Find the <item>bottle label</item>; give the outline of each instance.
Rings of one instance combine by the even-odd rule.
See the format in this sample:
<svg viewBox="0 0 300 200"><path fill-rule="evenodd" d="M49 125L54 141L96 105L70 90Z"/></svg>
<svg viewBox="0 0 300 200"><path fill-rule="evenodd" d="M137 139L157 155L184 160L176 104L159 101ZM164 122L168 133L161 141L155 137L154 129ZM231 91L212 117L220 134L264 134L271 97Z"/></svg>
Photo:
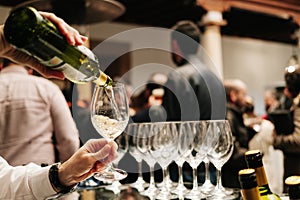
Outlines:
<svg viewBox="0 0 300 200"><path fill-rule="evenodd" d="M54 57L51 59L47 61L42 61L41 64L42 64L49 67L58 67L60 68L55 68L57 69L61 68L59 66L60 66L64 63L63 60L62 60L59 58L55 56L56 57Z"/></svg>
<svg viewBox="0 0 300 200"><path fill-rule="evenodd" d="M78 48L78 49L87 56L91 59L96 60L97 60L96 56L95 55L91 50L86 47L82 45L76 47Z"/></svg>
<svg viewBox="0 0 300 200"><path fill-rule="evenodd" d="M86 75L79 70L77 70L71 66L67 63L64 64L60 66L55 68L55 70L63 71L64 74L66 78L67 78L73 82L78 83L83 83L91 81L93 81L95 77L94 76L90 76L90 77Z"/></svg>

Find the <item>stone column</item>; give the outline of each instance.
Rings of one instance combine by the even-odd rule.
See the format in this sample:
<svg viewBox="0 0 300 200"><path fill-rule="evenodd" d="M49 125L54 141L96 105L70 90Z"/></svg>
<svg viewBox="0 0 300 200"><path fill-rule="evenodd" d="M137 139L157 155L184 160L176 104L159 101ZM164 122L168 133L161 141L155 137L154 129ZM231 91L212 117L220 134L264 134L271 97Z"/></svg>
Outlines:
<svg viewBox="0 0 300 200"><path fill-rule="evenodd" d="M226 21L224 21L222 17L222 13L219 11L208 11L202 18L200 25L204 26L204 32L202 37L201 42L208 55L214 64L215 69L210 69L215 72L217 72L219 77L223 80L223 64L222 49L221 32L220 27L226 25Z"/></svg>

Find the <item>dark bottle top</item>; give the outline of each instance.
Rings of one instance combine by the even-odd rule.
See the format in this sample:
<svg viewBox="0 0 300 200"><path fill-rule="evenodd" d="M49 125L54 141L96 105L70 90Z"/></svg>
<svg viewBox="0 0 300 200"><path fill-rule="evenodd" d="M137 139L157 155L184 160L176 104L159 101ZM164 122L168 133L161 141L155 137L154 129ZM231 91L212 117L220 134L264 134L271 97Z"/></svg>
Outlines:
<svg viewBox="0 0 300 200"><path fill-rule="evenodd" d="M288 187L288 192L290 200L300 200L300 176L291 176L285 179L285 183Z"/></svg>
<svg viewBox="0 0 300 200"><path fill-rule="evenodd" d="M35 9L31 7L20 7L12 11L5 22L4 29L4 36L9 43L26 53L38 59L40 63L55 70L59 70L63 72L66 78L76 83L83 83L92 81L99 85L111 85L112 81L111 78L101 71L99 67L99 63L97 57L87 48L83 46L73 46L69 44L53 23L46 19Z"/></svg>

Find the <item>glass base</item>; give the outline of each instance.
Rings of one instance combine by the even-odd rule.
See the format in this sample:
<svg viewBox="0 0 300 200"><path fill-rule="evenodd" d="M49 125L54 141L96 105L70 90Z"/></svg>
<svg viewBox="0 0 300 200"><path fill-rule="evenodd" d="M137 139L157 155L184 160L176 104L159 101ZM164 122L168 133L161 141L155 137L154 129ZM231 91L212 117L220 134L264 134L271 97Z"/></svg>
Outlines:
<svg viewBox="0 0 300 200"><path fill-rule="evenodd" d="M101 181L97 180L93 177L91 177L79 183L77 187L78 190L89 189L93 189L98 187L102 185L103 185Z"/></svg>
<svg viewBox="0 0 300 200"><path fill-rule="evenodd" d="M240 198L240 190L238 189L235 190L230 188L223 189L223 185L221 188L222 189L217 189L213 191L212 192L212 196L210 196L206 199L209 200L239 200Z"/></svg>
<svg viewBox="0 0 300 200"><path fill-rule="evenodd" d="M201 192L207 195L210 194L211 194L211 192L215 189L215 185L214 185L208 180L206 180L202 186L200 188Z"/></svg>
<svg viewBox="0 0 300 200"><path fill-rule="evenodd" d="M183 196L189 192L191 190L189 190L183 185L179 184L174 190L171 190L171 193L178 194L176 195Z"/></svg>
<svg viewBox="0 0 300 200"><path fill-rule="evenodd" d="M204 199L207 197L199 191L201 190L198 191L192 190L190 191L182 196L184 196L184 198L195 200L198 199L196 200Z"/></svg>
<svg viewBox="0 0 300 200"><path fill-rule="evenodd" d="M99 173L95 174L94 177L96 179L105 182L109 182L118 181L123 179L127 177L127 175L128 175L126 171L116 168L110 167L112 168L106 168L106 170L102 173L101 174Z"/></svg>
<svg viewBox="0 0 300 200"><path fill-rule="evenodd" d="M130 184L130 186L136 189L140 192L144 191L146 187L150 186L149 185L148 183L144 181L142 177L139 177L136 182Z"/></svg>

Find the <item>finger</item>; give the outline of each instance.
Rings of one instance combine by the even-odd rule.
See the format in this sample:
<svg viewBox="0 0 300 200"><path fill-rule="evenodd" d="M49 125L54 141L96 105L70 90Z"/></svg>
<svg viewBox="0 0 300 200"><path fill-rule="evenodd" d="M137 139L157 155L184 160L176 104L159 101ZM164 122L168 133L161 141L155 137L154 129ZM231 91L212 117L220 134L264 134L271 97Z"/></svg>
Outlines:
<svg viewBox="0 0 300 200"><path fill-rule="evenodd" d="M111 147L109 155L104 159L101 161L103 164L108 164L115 160L118 156L118 153L116 149L112 148Z"/></svg>
<svg viewBox="0 0 300 200"><path fill-rule="evenodd" d="M113 150L117 151L118 147L117 143L115 141L111 141L108 143L113 149Z"/></svg>
<svg viewBox="0 0 300 200"><path fill-rule="evenodd" d="M44 12L40 12L41 16L42 15L53 23L54 23L61 33L63 35L64 35L68 43L72 45L82 45L84 42L85 41L77 30L69 25L62 19L56 16L55 14L51 13Z"/></svg>
<svg viewBox="0 0 300 200"><path fill-rule="evenodd" d="M80 35L82 36L80 36L82 41L85 42L88 40L88 37L84 36Z"/></svg>
<svg viewBox="0 0 300 200"><path fill-rule="evenodd" d="M98 172L100 172L106 169L107 165L101 162L97 161L94 165L93 169L91 169L92 174L93 173Z"/></svg>
<svg viewBox="0 0 300 200"><path fill-rule="evenodd" d="M97 160L101 162L106 164L107 162L106 163L107 158L111 152L111 146L108 144L106 144L103 148L96 152L91 155Z"/></svg>
<svg viewBox="0 0 300 200"><path fill-rule="evenodd" d="M93 153L94 153L100 150L101 149L108 143L107 140L103 139L92 139L88 140L84 146L88 151L88 152Z"/></svg>

